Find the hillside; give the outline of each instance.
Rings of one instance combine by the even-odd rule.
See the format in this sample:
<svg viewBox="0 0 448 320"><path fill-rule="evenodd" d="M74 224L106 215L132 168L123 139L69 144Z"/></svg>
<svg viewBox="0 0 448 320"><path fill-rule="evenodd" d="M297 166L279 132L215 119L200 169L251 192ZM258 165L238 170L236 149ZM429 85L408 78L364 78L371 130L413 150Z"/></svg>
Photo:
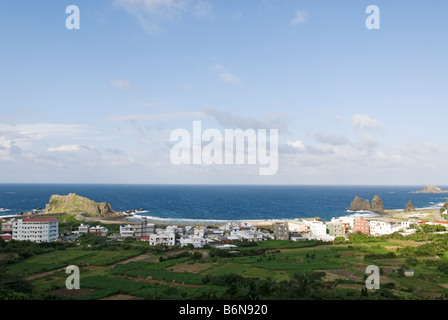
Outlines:
<svg viewBox="0 0 448 320"><path fill-rule="evenodd" d="M43 212L44 214L53 213L85 213L90 216L101 217L122 216L122 212L117 212L113 210L110 204L104 202L98 203L94 201L84 197L78 195L74 193L71 193L65 196L57 195L52 195L49 202Z"/></svg>

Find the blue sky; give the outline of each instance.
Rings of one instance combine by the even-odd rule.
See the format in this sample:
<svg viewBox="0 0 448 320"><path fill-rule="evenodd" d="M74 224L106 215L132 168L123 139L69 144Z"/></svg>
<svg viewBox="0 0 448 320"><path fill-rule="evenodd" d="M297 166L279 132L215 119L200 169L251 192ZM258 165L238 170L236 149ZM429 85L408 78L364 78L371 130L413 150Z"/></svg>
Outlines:
<svg viewBox="0 0 448 320"><path fill-rule="evenodd" d="M448 184L448 145L446 141L448 96L448 23L446 19L448 3L442 0L420 1L305 0L301 1L277 0L218 1L204 0L150 0L44 1L2 0L0 6L0 182L114 183L381 184ZM279 170L275 176L259 176L257 165L173 165L170 161L170 133L177 128L191 129L193 120L202 120L203 127L221 130L239 128L279 128ZM380 30L369 30L365 27L366 7L373 4L380 8ZM65 8L76 4L80 10L80 30L67 30Z"/></svg>

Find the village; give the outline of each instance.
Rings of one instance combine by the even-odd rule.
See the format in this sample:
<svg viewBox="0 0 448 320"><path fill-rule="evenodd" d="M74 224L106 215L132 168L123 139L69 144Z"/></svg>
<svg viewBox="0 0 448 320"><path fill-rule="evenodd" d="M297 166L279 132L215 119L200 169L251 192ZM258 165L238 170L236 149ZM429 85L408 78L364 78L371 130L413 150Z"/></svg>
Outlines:
<svg viewBox="0 0 448 320"><path fill-rule="evenodd" d="M415 233L420 225L424 224L444 226L439 230L444 230L448 223L444 221L427 221L421 220L416 216L412 216L405 220L396 222L353 215L330 219L327 223L318 218L268 221L229 222L217 225L184 225L180 226L172 225L159 226L151 222L144 216L133 223L123 224L119 226L119 233L109 234L109 230L104 226L80 223L78 229L68 232L59 232L59 221L56 217L40 218L29 217L8 219L2 223L0 236L4 241L15 240L27 240L35 242L74 241L84 234L92 234L105 237L112 240L122 241L131 238L142 241L147 241L150 246L173 246L201 248L207 245L222 249L235 248L239 242L274 240L286 240L297 241L318 240L328 242L338 239L348 239L349 235L358 232L375 236L387 235L397 232L404 236Z"/></svg>

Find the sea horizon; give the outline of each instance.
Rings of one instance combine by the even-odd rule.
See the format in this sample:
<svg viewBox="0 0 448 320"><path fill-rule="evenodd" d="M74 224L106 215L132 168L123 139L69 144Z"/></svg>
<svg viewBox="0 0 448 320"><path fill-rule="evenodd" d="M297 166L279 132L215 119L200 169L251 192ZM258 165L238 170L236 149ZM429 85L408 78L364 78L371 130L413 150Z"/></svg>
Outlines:
<svg viewBox="0 0 448 320"><path fill-rule="evenodd" d="M115 211L144 210L133 217L145 216L152 220L173 222L180 221L241 221L295 219L319 217L323 220L356 214L371 216L372 212L354 212L347 210L355 196L371 201L374 195L378 195L383 201L385 209L395 210L404 208L410 199L417 210L440 208L448 197L448 194L420 194L411 192L423 189L424 185L264 185L237 184L233 185L222 184L218 185L190 184L89 184L45 183L0 183L0 206L4 211L0 212L0 217L44 208L52 194L64 195L74 193L98 202L108 202ZM447 186L438 185L442 189Z"/></svg>

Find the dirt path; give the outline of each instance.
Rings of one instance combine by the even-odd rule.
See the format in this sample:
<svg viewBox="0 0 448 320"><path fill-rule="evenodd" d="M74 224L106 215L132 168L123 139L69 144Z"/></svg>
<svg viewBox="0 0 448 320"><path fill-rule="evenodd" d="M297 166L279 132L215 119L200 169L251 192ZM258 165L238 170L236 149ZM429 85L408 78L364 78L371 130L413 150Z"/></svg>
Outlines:
<svg viewBox="0 0 448 320"><path fill-rule="evenodd" d="M38 278L44 277L46 276L66 269L66 267L64 267L62 268L56 269L51 271L40 273L35 274L25 277L25 280L32 280Z"/></svg>
<svg viewBox="0 0 448 320"><path fill-rule="evenodd" d="M131 280L139 282L143 282L147 283L156 284L168 285L172 286L183 287L198 288L202 286L200 285L196 285L180 283L175 282L175 280L174 280L171 282L167 282L165 281L152 279L151 277L146 278L141 278L125 276L119 276L122 278Z"/></svg>
<svg viewBox="0 0 448 320"><path fill-rule="evenodd" d="M135 262L145 260L145 259L153 257L153 254L143 254L136 256L132 258L131 258L121 261L115 263L107 266L108 267L113 267L120 264L126 264L131 262Z"/></svg>
<svg viewBox="0 0 448 320"><path fill-rule="evenodd" d="M119 294L117 295L110 296L102 299L99 300L143 300L143 298L129 295Z"/></svg>

